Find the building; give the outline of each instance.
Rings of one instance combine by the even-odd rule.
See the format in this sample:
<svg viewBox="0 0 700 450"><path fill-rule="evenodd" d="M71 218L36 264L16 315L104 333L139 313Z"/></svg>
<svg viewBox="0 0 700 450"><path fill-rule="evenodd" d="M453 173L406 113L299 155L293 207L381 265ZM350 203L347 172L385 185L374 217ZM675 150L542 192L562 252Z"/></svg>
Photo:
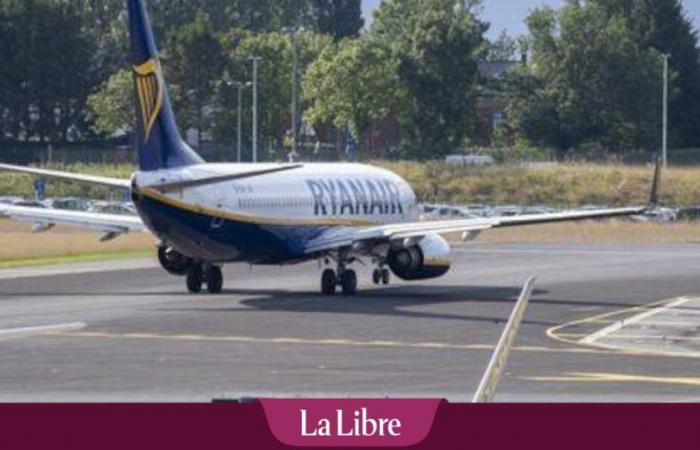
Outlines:
<svg viewBox="0 0 700 450"><path fill-rule="evenodd" d="M478 65L478 82L479 96L476 107L476 128L473 140L474 146L485 147L491 146L495 130L504 121L506 103L503 94L503 78L508 71L522 65L525 61L480 61Z"/></svg>

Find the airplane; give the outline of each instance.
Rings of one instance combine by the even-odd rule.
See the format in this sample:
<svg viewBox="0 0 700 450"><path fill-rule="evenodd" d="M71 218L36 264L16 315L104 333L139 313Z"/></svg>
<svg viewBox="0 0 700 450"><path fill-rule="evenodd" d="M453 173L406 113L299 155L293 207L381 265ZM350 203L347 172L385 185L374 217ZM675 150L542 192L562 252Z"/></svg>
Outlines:
<svg viewBox="0 0 700 450"><path fill-rule="evenodd" d="M356 295L358 280L352 264L370 258L374 266L372 281L376 284L389 284L391 274L408 281L431 279L445 275L451 267L449 242L442 236L459 232L465 240L470 240L483 231L496 228L644 214L650 206L565 212L494 218L474 218L436 222L420 222L416 196L408 183L394 172L372 166L353 163L260 163L206 163L182 138L178 132L144 0L127 0L136 111L136 136L139 170L128 180L1 164L0 169L73 182L88 183L128 192L138 212L135 217L4 205L0 207L0 215L32 223L34 231L45 231L57 224L76 226L103 232L103 242L131 232L151 231L159 240L158 260L167 273L185 277L187 289L193 293L202 292L204 285L209 293L221 293L224 281L221 268L223 264L241 262L257 265L289 265L317 259L326 264L321 276L321 292L330 296L340 290L345 295ZM655 206L659 180L659 167L657 163L650 204Z"/></svg>

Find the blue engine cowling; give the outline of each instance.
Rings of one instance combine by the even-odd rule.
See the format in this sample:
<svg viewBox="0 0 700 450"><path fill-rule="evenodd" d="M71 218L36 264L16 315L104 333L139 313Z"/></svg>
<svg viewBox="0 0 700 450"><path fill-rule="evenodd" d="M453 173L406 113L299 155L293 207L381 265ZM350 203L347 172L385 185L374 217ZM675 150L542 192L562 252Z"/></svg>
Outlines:
<svg viewBox="0 0 700 450"><path fill-rule="evenodd" d="M430 235L425 237L416 244L408 247L396 248L390 249L387 256L387 262L393 273L398 277L404 280L410 281L428 279L441 277L447 273L451 267L450 252L450 247L447 241L439 235Z"/></svg>

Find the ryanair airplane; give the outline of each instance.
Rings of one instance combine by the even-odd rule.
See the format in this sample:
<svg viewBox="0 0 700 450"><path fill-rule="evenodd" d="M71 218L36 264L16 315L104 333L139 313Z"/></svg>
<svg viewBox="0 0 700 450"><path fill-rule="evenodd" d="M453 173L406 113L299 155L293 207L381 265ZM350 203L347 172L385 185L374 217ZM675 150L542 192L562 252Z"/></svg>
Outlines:
<svg viewBox="0 0 700 450"><path fill-rule="evenodd" d="M100 177L0 164L0 169L77 182L96 184L129 192L138 211L138 217L8 206L0 206L0 215L33 223L35 231L46 230L57 224L77 226L104 232L103 240L108 240L129 232L150 231L161 241L158 250L159 261L168 273L185 277L189 292L198 293L205 287L211 293L220 293L223 287L222 264L236 262L266 265L293 264L310 260L322 260L327 265L321 276L322 294L332 295L339 289L347 296L357 292L357 276L350 266L362 259L370 259L375 266L373 280L375 284L389 284L390 273L404 280L420 280L441 277L450 269L450 245L442 236L448 233L461 233L466 240L487 229L554 222L642 214L647 207L579 211L511 217L419 222L415 195L408 183L393 172L361 164L208 164L180 137L163 77L152 30L143 0L127 0L132 64L137 107L137 139L140 170L128 180Z"/></svg>

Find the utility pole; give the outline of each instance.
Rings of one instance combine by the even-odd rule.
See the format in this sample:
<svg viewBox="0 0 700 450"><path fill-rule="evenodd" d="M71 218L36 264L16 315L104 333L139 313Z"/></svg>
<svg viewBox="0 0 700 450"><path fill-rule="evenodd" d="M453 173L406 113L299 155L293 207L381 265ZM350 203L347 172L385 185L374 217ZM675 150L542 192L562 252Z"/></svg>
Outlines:
<svg viewBox="0 0 700 450"><path fill-rule="evenodd" d="M258 162L257 148L258 130L258 65L261 57L254 56L250 58L253 63L253 137L252 141L253 147L253 164Z"/></svg>
<svg viewBox="0 0 700 450"><path fill-rule="evenodd" d="M663 57L664 61L663 82L663 120L662 155L664 168L668 166L668 74L670 54L664 54Z"/></svg>

